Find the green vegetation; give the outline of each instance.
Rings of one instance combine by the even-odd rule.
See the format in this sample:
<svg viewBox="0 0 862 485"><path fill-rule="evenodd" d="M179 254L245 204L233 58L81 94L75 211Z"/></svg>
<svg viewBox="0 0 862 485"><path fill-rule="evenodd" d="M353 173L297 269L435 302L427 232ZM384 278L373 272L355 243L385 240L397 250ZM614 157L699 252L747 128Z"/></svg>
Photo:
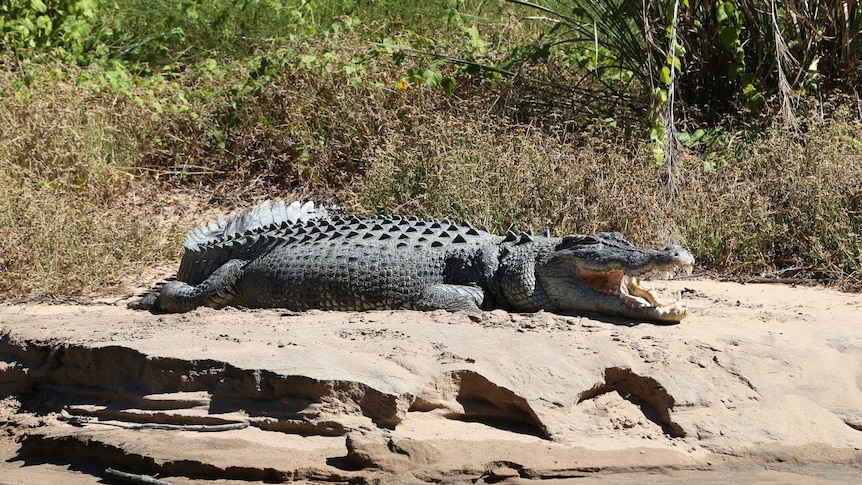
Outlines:
<svg viewBox="0 0 862 485"><path fill-rule="evenodd" d="M712 2L548 1L541 21L526 2L451 0L408 2L277 0L169 0L114 2L103 0L9 0L0 7L0 221L10 234L0 240L0 296L6 299L42 294L64 296L87 294L147 267L177 258L184 233L201 219L266 198L311 198L344 205L356 211L458 216L498 229L551 227L554 233L620 230L636 243L654 245L680 241L696 255L702 268L719 272L821 278L862 289L862 116L853 89L860 75L859 13L840 9L845 2L784 2L774 9L746 0Z"/></svg>

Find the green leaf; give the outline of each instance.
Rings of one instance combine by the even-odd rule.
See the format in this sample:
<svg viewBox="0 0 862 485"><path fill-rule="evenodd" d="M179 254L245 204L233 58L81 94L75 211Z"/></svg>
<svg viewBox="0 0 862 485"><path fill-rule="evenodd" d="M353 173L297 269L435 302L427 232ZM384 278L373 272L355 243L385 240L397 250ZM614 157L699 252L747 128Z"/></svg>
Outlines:
<svg viewBox="0 0 862 485"><path fill-rule="evenodd" d="M672 64L676 71L678 72L682 72L680 59L676 56L669 56L668 60L668 64Z"/></svg>
<svg viewBox="0 0 862 485"><path fill-rule="evenodd" d="M665 153L664 149L662 145L657 143L654 143L651 148L651 150L654 162L658 165L662 165L664 160Z"/></svg>
<svg viewBox="0 0 862 485"><path fill-rule="evenodd" d="M456 85L456 81L452 78L447 76L442 78L440 82L440 85L443 89L446 94L450 96L453 94Z"/></svg>
<svg viewBox="0 0 862 485"><path fill-rule="evenodd" d="M43 0L32 0L30 1L31 7L32 9L40 13L45 13L47 10L47 6L41 1Z"/></svg>
<svg viewBox="0 0 862 485"><path fill-rule="evenodd" d="M43 35L49 35L52 30L52 22L51 18L46 15L41 15L36 18L36 25L37 29L45 34Z"/></svg>
<svg viewBox="0 0 862 485"><path fill-rule="evenodd" d="M313 64L317 61L317 56L310 54L305 55L301 56L300 60L304 65L307 68L311 68Z"/></svg>
<svg viewBox="0 0 862 485"><path fill-rule="evenodd" d="M751 84L746 84L743 88L743 93L745 94L747 101L747 106L754 111L758 111L765 103L765 99L763 95Z"/></svg>
<svg viewBox="0 0 862 485"><path fill-rule="evenodd" d="M468 35L470 42L471 47L477 51L484 52L487 47L487 43L481 36L479 32L477 27L475 25L465 29L465 30Z"/></svg>
<svg viewBox="0 0 862 485"><path fill-rule="evenodd" d="M331 51L328 51L324 53L323 58L326 64L327 63L333 63L337 61L338 59L335 53Z"/></svg>
<svg viewBox="0 0 862 485"><path fill-rule="evenodd" d="M716 9L716 19L719 24L726 22L728 18L728 14L726 10L723 8L723 4Z"/></svg>
<svg viewBox="0 0 862 485"><path fill-rule="evenodd" d="M394 40L388 37L383 39L382 43L385 52L389 54L393 55L393 57L399 55L403 57L404 53L401 46Z"/></svg>
<svg viewBox="0 0 862 485"><path fill-rule="evenodd" d="M669 86L671 82L670 70L668 66L663 66L660 72L659 78L662 83Z"/></svg>
<svg viewBox="0 0 862 485"><path fill-rule="evenodd" d="M423 78L428 86L433 88L440 84L443 78L442 74L438 71L429 70L425 70L422 75Z"/></svg>
<svg viewBox="0 0 862 485"><path fill-rule="evenodd" d="M423 73L419 69L415 67L408 68L406 80L411 83L416 83L420 82L423 78Z"/></svg>
<svg viewBox="0 0 862 485"><path fill-rule="evenodd" d="M689 148L693 148L705 140L703 140L706 133L703 129L697 129L694 133L690 134L686 132L682 131L677 133L677 139L685 146Z"/></svg>
<svg viewBox="0 0 862 485"><path fill-rule="evenodd" d="M737 27L732 25L728 25L720 28L718 34L720 40L724 46L728 49L732 49L739 41L739 31Z"/></svg>
<svg viewBox="0 0 862 485"><path fill-rule="evenodd" d="M655 120L652 125L650 129L650 140L654 143L664 143L664 139L666 131L666 127L664 123L659 120Z"/></svg>
<svg viewBox="0 0 862 485"><path fill-rule="evenodd" d="M30 33L36 30L35 26L31 19L27 17L25 17L20 20L19 27L25 35L25 37L29 37Z"/></svg>
<svg viewBox="0 0 862 485"><path fill-rule="evenodd" d="M732 81L742 76L745 72L745 66L735 63L733 63L728 66L728 76Z"/></svg>
<svg viewBox="0 0 862 485"><path fill-rule="evenodd" d="M543 63L547 63L549 59L551 54L550 49L551 45L548 43L544 43L541 47L532 52L529 57L532 60L536 60Z"/></svg>

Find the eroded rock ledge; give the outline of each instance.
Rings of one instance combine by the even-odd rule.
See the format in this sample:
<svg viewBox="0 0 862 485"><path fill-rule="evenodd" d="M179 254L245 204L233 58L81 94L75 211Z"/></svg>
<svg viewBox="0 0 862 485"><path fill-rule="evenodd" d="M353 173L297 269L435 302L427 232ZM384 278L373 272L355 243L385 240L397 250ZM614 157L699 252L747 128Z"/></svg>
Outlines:
<svg viewBox="0 0 862 485"><path fill-rule="evenodd" d="M771 307L741 304L747 287L713 283L692 295L693 317L681 326L669 327L544 314L518 315L494 311L478 319L459 314L400 312L285 314L277 311L203 310L185 315L152 316L113 306L12 306L0 308L0 390L5 433L19 442L13 459L68 464L99 477L109 467L180 483L197 479L373 483L471 482L492 483L665 470L700 470L757 465L811 467L826 464L850 477L862 459L861 407L862 339L854 325L835 325L835 319L854 318L862 305L851 296L837 293L802 295L787 287ZM832 297L829 309L793 307L799 302L814 305Z"/></svg>

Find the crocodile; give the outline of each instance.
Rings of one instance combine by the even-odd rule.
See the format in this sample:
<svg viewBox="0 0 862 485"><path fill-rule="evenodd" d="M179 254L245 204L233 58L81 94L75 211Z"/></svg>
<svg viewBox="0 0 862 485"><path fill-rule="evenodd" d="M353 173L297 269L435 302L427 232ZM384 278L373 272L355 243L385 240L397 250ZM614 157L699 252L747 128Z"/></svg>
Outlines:
<svg viewBox="0 0 862 485"><path fill-rule="evenodd" d="M398 216L361 217L336 209L305 203L266 202L197 227L183 240L185 250L175 279L162 283L128 306L157 313L189 311L198 307L284 308L297 311L313 309L351 311L394 309L469 311L497 308L520 312L546 311L560 313L594 312L625 318L670 323L680 322L688 314L683 299L665 301L655 289L646 287L640 278L655 271L666 277L678 268L691 273L695 258L677 245L658 250L640 248L626 241L620 233L557 236L527 232L498 235L466 223Z"/></svg>

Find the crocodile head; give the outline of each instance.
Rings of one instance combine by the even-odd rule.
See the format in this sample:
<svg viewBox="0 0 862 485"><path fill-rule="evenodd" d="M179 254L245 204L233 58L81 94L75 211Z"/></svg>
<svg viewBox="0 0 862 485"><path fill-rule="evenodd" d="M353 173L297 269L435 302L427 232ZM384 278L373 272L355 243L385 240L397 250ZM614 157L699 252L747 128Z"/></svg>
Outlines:
<svg viewBox="0 0 862 485"><path fill-rule="evenodd" d="M640 280L641 275L657 272L665 278L678 267L690 275L695 260L689 252L677 246L669 247L663 250L653 250L640 248L628 242L618 233L602 233L594 235L565 236L549 255L537 264L535 278L556 308L563 311L592 311L624 317L672 323L680 321L688 314L682 299L668 301L662 298L657 291L643 286Z"/></svg>

